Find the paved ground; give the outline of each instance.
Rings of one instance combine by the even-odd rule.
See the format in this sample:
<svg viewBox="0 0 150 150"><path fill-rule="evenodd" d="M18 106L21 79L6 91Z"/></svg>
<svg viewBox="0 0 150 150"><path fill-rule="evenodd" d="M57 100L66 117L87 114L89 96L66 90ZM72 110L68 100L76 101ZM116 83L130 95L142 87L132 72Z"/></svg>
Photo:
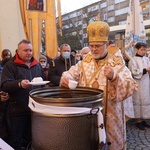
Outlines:
<svg viewBox="0 0 150 150"><path fill-rule="evenodd" d="M128 121L127 124L127 150L150 150L150 128L146 128L146 130L145 131L139 130L139 129L135 127L135 121L136 120L132 119ZM150 120L146 120L146 122L150 124Z"/></svg>

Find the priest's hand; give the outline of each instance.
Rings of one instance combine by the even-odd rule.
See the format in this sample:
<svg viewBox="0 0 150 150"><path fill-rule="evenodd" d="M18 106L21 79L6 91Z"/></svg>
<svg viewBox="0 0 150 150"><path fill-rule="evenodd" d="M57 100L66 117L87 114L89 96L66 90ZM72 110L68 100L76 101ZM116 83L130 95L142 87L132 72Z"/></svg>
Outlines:
<svg viewBox="0 0 150 150"><path fill-rule="evenodd" d="M112 80L114 76L114 71L108 64L106 67L105 65L104 71L104 75L105 75L107 79Z"/></svg>
<svg viewBox="0 0 150 150"><path fill-rule="evenodd" d="M69 73L65 72L64 72L61 77L60 83L60 87L63 86L63 87L67 87L68 89L69 80L75 80L73 78Z"/></svg>

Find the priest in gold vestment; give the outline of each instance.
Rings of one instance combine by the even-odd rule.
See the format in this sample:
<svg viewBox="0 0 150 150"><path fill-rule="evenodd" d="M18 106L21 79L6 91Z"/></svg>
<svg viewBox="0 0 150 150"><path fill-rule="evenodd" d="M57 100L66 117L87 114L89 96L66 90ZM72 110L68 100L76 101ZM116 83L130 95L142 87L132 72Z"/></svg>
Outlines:
<svg viewBox="0 0 150 150"><path fill-rule="evenodd" d="M129 70L126 66L120 50L116 47L108 47L108 43L109 27L107 23L101 21L97 21L88 25L87 29L87 33L89 38L89 44L90 52L83 60L78 62L75 66L73 66L67 71L63 73L60 82L60 86L68 87L69 78L78 82L78 86L98 88L104 91L105 95L106 95L103 100L104 107L103 114L105 118L105 122L107 139L111 144L110 146L110 150L126 150L126 133L124 112L123 105L122 101L131 95L137 90L138 86L136 82L133 79Z"/></svg>

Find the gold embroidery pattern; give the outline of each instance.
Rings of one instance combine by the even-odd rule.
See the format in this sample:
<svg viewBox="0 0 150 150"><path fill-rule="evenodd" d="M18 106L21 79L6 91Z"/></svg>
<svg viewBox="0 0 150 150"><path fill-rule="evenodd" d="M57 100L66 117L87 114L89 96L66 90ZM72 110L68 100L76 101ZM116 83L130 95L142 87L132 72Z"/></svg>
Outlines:
<svg viewBox="0 0 150 150"><path fill-rule="evenodd" d="M123 65L123 62L121 57L119 56L114 56L113 61L114 62L109 62L108 64L113 67L115 67L117 65Z"/></svg>
<svg viewBox="0 0 150 150"><path fill-rule="evenodd" d="M92 87L95 88L99 88L99 84L97 80L98 80L98 77L100 73L99 71L102 67L106 65L106 64L112 66L110 67L114 67L118 65L118 66L123 65L122 57L120 56L113 56L113 59L109 60L111 61L108 61L112 56L109 52L108 55L105 59L97 61L99 62L97 64L95 60L94 59L94 64L96 65L94 65L96 69L92 75L90 79L86 79L88 78L86 77L84 68L82 63L81 62L82 66L83 74L86 85L87 86L89 86L91 84ZM90 54L82 61L85 62L90 63L93 59L91 54ZM95 80L92 82L92 81L94 78ZM86 75L89 76L91 75Z"/></svg>
<svg viewBox="0 0 150 150"><path fill-rule="evenodd" d="M99 84L97 80L96 80L92 83L92 87L95 88L99 88Z"/></svg>
<svg viewBox="0 0 150 150"><path fill-rule="evenodd" d="M123 64L122 58L119 56L117 56L113 58L114 62L116 63L114 64L121 65Z"/></svg>
<svg viewBox="0 0 150 150"><path fill-rule="evenodd" d="M89 63L92 61L92 55L88 54L90 55L87 55L83 61Z"/></svg>

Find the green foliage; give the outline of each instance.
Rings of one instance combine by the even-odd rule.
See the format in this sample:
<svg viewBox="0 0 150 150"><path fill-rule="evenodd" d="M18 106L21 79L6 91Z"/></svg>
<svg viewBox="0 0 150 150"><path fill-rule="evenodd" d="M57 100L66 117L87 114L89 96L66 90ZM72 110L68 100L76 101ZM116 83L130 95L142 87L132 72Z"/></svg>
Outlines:
<svg viewBox="0 0 150 150"><path fill-rule="evenodd" d="M77 35L64 35L62 36L58 35L58 44L59 46L65 43L69 44L71 46L71 50L72 49L78 50L82 48L80 41Z"/></svg>

